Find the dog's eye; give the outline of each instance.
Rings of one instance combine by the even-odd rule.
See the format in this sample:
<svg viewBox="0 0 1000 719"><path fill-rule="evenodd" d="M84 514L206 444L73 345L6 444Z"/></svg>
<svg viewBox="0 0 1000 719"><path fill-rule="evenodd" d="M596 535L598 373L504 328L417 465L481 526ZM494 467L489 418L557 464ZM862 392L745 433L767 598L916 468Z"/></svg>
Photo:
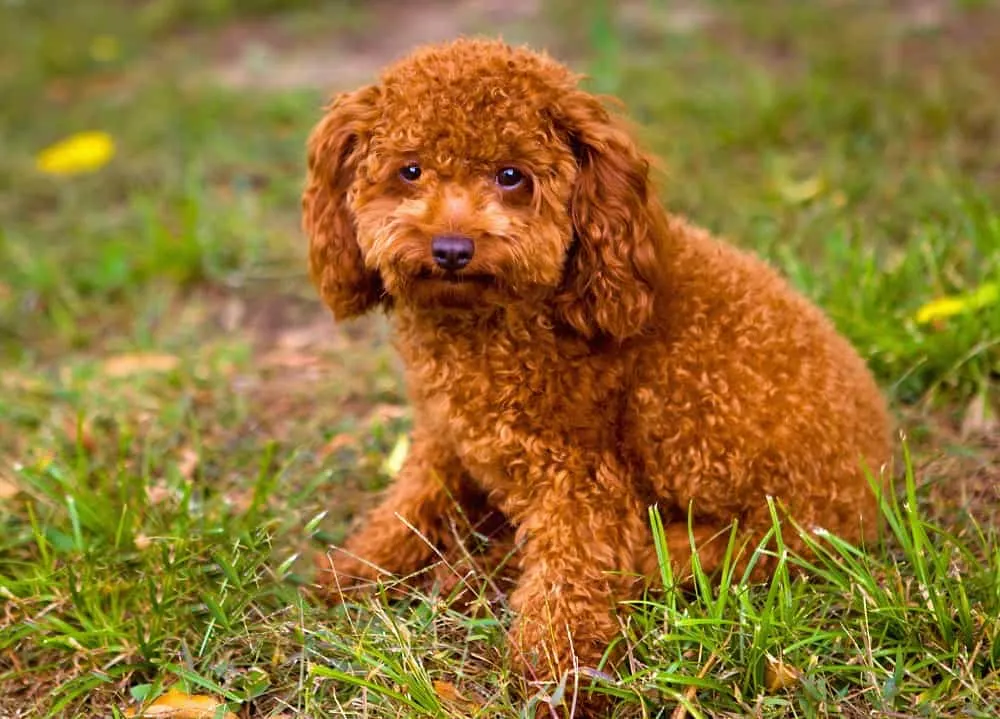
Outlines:
<svg viewBox="0 0 1000 719"><path fill-rule="evenodd" d="M421 167L416 163L409 163L401 168L399 171L399 175L405 182L416 182L421 176Z"/></svg>
<svg viewBox="0 0 1000 719"><path fill-rule="evenodd" d="M496 182L502 189L513 189L519 187L524 180L524 176L522 172L516 168L512 167L504 167L499 170L496 175Z"/></svg>

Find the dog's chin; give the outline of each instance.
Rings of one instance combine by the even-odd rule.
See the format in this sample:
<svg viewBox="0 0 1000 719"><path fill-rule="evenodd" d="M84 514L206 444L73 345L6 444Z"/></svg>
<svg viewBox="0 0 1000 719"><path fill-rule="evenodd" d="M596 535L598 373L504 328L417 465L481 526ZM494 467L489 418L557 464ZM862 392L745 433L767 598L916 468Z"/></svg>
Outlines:
<svg viewBox="0 0 1000 719"><path fill-rule="evenodd" d="M496 277L486 274L464 273L436 273L424 271L408 277L389 293L406 303L416 307L430 309L436 307L454 309L471 309L493 307L504 302L504 294Z"/></svg>

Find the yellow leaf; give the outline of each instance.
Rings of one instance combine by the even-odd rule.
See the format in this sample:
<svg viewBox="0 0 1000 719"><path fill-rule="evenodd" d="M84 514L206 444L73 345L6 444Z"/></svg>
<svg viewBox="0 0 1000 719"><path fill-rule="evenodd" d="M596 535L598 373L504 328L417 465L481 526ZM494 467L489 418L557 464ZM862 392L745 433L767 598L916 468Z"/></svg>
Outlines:
<svg viewBox="0 0 1000 719"><path fill-rule="evenodd" d="M103 362L103 370L106 376L118 378L144 373L158 373L169 372L178 366L179 360L176 356L156 353L129 353L110 357Z"/></svg>
<svg viewBox="0 0 1000 719"><path fill-rule="evenodd" d="M115 146L112 137L106 133L98 131L91 131L74 134L40 151L36 157L36 168L42 172L55 175L69 175L93 171L99 169L108 163L115 154Z"/></svg>
<svg viewBox="0 0 1000 719"><path fill-rule="evenodd" d="M984 307L1000 302L1000 283L986 283L971 292L960 295L945 297L934 300L920 307L914 316L918 324L925 324L957 315L968 314Z"/></svg>
<svg viewBox="0 0 1000 719"><path fill-rule="evenodd" d="M798 669L793 666L768 655L765 667L765 688L770 694L790 687L797 683L800 677L800 673Z"/></svg>
<svg viewBox="0 0 1000 719"><path fill-rule="evenodd" d="M189 695L179 691L171 689L157 699L139 714L134 710L126 710L125 715L129 717L167 719L238 719L234 713L226 711L219 711L225 709L225 705L213 697L202 695Z"/></svg>
<svg viewBox="0 0 1000 719"><path fill-rule="evenodd" d="M399 472L408 453L409 449L409 437L404 434L399 436L393 449L382 465L382 470L392 478Z"/></svg>
<svg viewBox="0 0 1000 719"><path fill-rule="evenodd" d="M51 451L43 450L37 455L33 464L36 471L43 472L49 469L49 467L54 463L54 455Z"/></svg>
<svg viewBox="0 0 1000 719"><path fill-rule="evenodd" d="M776 184L776 188L781 197L787 202L793 204L801 204L816 198L825 188L825 182L822 176L817 175L800 181L788 179L779 180Z"/></svg>
<svg viewBox="0 0 1000 719"><path fill-rule="evenodd" d="M120 51L118 39L112 35L103 34L94 37L90 44L89 50L92 58L97 61L102 62L110 62L118 58Z"/></svg>

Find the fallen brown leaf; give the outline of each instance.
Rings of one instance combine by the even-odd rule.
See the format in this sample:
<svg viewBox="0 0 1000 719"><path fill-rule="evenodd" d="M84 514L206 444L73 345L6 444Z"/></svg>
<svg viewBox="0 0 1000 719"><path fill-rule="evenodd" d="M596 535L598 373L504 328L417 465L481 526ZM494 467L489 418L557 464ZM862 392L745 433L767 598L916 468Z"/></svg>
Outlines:
<svg viewBox="0 0 1000 719"><path fill-rule="evenodd" d="M181 451L178 463L178 469L182 477L189 480L193 478L195 472L200 462L200 458L197 452L189 447L185 447Z"/></svg>
<svg viewBox="0 0 1000 719"><path fill-rule="evenodd" d="M93 434L90 423L85 418L79 418L75 417L66 417L63 423L64 431L70 442L86 451L89 454L93 454L97 447L97 443Z"/></svg>
<svg viewBox="0 0 1000 719"><path fill-rule="evenodd" d="M254 492L249 489L235 489L224 494L223 498L226 504L234 510L236 514L243 514L247 512L253 504L254 496Z"/></svg>
<svg viewBox="0 0 1000 719"><path fill-rule="evenodd" d="M331 455L342 449L358 444L358 437L347 433L338 433L333 436L317 451L316 456L319 461L324 461Z"/></svg>
<svg viewBox="0 0 1000 719"><path fill-rule="evenodd" d="M44 92L46 98L55 102L65 102L71 97L70 84L62 80L54 80L45 85Z"/></svg>
<svg viewBox="0 0 1000 719"><path fill-rule="evenodd" d="M408 410L405 406L392 404L378 404L372 409L367 418L369 423L382 423L402 418L407 415Z"/></svg>
<svg viewBox="0 0 1000 719"><path fill-rule="evenodd" d="M246 306L244 302L238 298L233 297L229 299L222 308L220 322L225 331L230 332L236 331L242 324L246 315Z"/></svg>
<svg viewBox="0 0 1000 719"><path fill-rule="evenodd" d="M156 353L129 353L110 357L103 362L103 371L106 376L118 378L131 376L136 374L149 373L162 373L171 371L179 365L179 358L172 355Z"/></svg>
<svg viewBox="0 0 1000 719"><path fill-rule="evenodd" d="M43 392L47 387L46 383L40 378L18 373L14 371L5 370L0 376L0 385L6 389L31 393L31 392Z"/></svg>
<svg viewBox="0 0 1000 719"><path fill-rule="evenodd" d="M435 680L433 683L433 688L440 699L445 702L463 710L469 711L481 708L484 702L481 698L470 698L461 693L459 689L452 683L447 681Z"/></svg>
<svg viewBox="0 0 1000 719"><path fill-rule="evenodd" d="M298 369L308 368L322 365L324 359L317 354L293 350L277 349L267 353L261 358L260 362L263 366L271 368Z"/></svg>
<svg viewBox="0 0 1000 719"><path fill-rule="evenodd" d="M146 486L147 503L152 506L160 505L174 497L174 492L161 480L155 484Z"/></svg>
<svg viewBox="0 0 1000 719"><path fill-rule="evenodd" d="M314 322L309 325L297 327L283 331L277 338L277 346L285 350L298 351L313 347L326 345L330 340L332 324L324 319L320 322Z"/></svg>
<svg viewBox="0 0 1000 719"><path fill-rule="evenodd" d="M172 689L158 698L149 706L139 713L134 710L126 710L125 715L129 717L150 717L176 719L215 719L218 715L216 710L225 705L216 698L204 695L189 695ZM221 715L226 719L237 719L236 714L228 711Z"/></svg>
<svg viewBox="0 0 1000 719"><path fill-rule="evenodd" d="M0 474L0 500L4 500L12 498L18 494L20 490L17 484Z"/></svg>
<svg viewBox="0 0 1000 719"><path fill-rule="evenodd" d="M768 656L765 668L765 689L770 693L772 693L786 689L794 685L799 681L801 674L799 670L793 666L779 659Z"/></svg>
<svg viewBox="0 0 1000 719"><path fill-rule="evenodd" d="M699 679L704 678L713 667L718 659L717 655L713 652L709 656L699 671L698 676ZM685 703L678 703L674 711L671 716L671 719L684 719L687 715L687 711ZM691 684L685 692L685 697L688 703L693 701L697 691L697 685ZM696 656L691 653L690 658Z"/></svg>

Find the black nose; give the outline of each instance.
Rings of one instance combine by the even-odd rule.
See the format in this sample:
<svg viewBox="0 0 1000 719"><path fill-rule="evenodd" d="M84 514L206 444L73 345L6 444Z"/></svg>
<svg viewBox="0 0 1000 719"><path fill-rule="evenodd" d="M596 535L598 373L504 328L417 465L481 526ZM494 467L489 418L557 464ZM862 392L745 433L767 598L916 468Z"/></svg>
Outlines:
<svg viewBox="0 0 1000 719"><path fill-rule="evenodd" d="M460 270L469 264L474 254L474 243L470 238L459 235L440 235L433 238L431 244L431 250L434 261L441 268L450 271Z"/></svg>

